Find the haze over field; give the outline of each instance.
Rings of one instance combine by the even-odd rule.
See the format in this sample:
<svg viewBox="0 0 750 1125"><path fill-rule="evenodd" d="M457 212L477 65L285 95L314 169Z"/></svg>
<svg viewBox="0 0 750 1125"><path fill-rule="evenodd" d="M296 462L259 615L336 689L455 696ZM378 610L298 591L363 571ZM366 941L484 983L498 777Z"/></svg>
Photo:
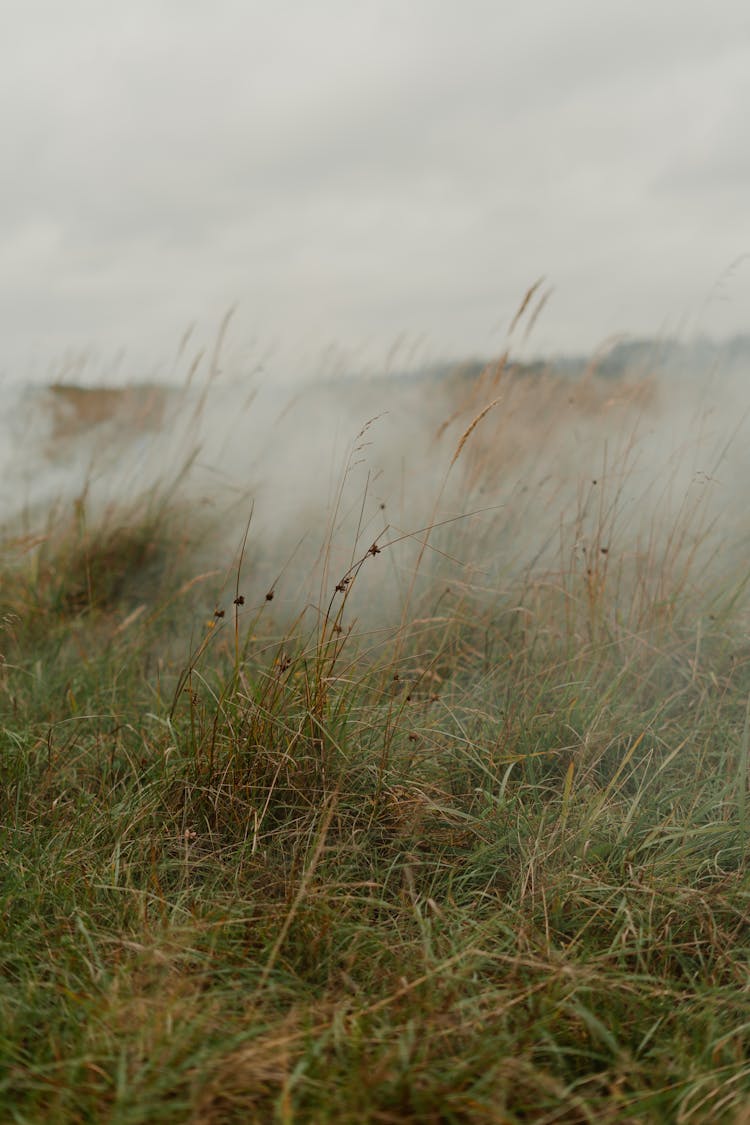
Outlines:
<svg viewBox="0 0 750 1125"><path fill-rule="evenodd" d="M108 6L77 0L64 8L43 0L16 10L1 50L8 96L0 104L8 160L0 195L3 418L0 422L0 521L40 511L57 497L122 502L172 477L192 458L185 483L192 501L254 509L255 531L285 561L298 535L326 527L344 473L351 496L363 491L402 529L422 526L437 494L445 517L488 506L525 514L526 533L511 540L531 559L562 516L573 519L582 482L619 463L641 527L664 512L657 481L671 481L670 512L705 485L723 525L734 516L744 477L748 283L744 108L750 94L750 22L745 5L608 4L543 2L531 14L488 3L343 4L183 4ZM577 353L544 378L486 380L483 392L447 372L470 357L495 358L509 349L514 358ZM496 396L497 401L476 435L496 471L480 498L457 469L442 483L463 427ZM626 376L612 392L595 378L567 388L597 349L597 370ZM131 397L76 397L76 384L133 388ZM650 337L650 344L612 348L612 334ZM521 318L512 322L530 282L542 276ZM54 381L70 390L39 393L31 388ZM494 516L493 535L511 525Z"/></svg>
<svg viewBox="0 0 750 1125"><path fill-rule="evenodd" d="M750 645L749 183L750 10L744 2L542 0L529 7L480 0L162 3L30 0L3 8L0 224L0 1119L222 1125L285 1121L490 1125L506 1122L750 1122Z"/></svg>
<svg viewBox="0 0 750 1125"><path fill-rule="evenodd" d="M102 3L37 1L6 10L2 47L4 171L0 192L2 368L12 379L47 378L71 351L93 354L93 375L136 380L153 371L169 374L177 341L193 319L206 339L229 304L238 303L236 364L248 369L261 362L278 374L384 365L394 347L400 364L497 352L522 293L542 273L553 290L526 349L537 353L588 351L612 334L706 333L720 337L746 330L750 272L742 256L750 249L746 108L750 101L750 13L743 0L706 4L542 0L531 9L486 2L278 3Z"/></svg>
<svg viewBox="0 0 750 1125"><path fill-rule="evenodd" d="M739 338L722 348L656 345L615 349L599 368L575 371L498 362L417 374L320 380L283 388L267 377L231 379L202 370L189 387L149 384L123 389L83 388L64 383L19 393L0 430L0 522L17 545L19 528L45 535L82 502L88 519L128 519L131 506L141 513L149 497L185 507L197 571L232 565L249 513L253 513L243 589L257 599L282 576L288 606L310 598L310 578L317 582L324 554L327 572L342 573L374 542L398 544L388 551L388 569L368 567L349 603L361 621L395 615L412 573L432 585L439 574L483 601L525 576L558 573L570 558L604 546L608 560L632 579L645 558L654 572L686 562L705 593L735 579L744 562L746 531L745 483L750 467L745 376L748 369L748 342ZM427 557L417 566L427 525L437 525Z"/></svg>

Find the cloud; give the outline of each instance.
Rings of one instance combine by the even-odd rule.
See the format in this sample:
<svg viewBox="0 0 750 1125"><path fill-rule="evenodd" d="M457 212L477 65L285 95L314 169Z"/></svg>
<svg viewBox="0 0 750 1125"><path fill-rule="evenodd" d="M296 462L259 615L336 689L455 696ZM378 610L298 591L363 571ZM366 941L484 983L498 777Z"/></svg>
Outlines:
<svg viewBox="0 0 750 1125"><path fill-rule="evenodd" d="M743 251L744 107L747 103L748 21L745 4L644 4L544 3L512 13L497 3L351 3L323 0L318 5L190 2L112 6L74 0L63 9L47 0L18 7L2 61L8 95L0 108L6 174L0 192L0 236L10 251L0 268L0 298L11 313L3 336L7 363L35 348L49 354L73 341L169 350L186 322L239 299L249 331L354 344L368 338L384 351L401 331L428 334L437 350L453 354L495 347L491 325L510 316L525 287L542 272L558 287L540 326L539 346L586 347L613 330L654 331L665 317L681 314L727 263Z"/></svg>

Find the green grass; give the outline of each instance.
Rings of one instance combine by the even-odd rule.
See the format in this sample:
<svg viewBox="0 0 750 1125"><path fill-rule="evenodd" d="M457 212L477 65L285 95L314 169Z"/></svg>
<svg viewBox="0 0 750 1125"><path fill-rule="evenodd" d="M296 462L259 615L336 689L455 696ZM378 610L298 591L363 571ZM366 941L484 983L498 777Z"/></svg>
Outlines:
<svg viewBox="0 0 750 1125"><path fill-rule="evenodd" d="M393 630L355 628L349 610L360 582L387 583L387 552L363 551L338 592L334 574L317 610L244 595L245 562L226 581L193 572L178 510L151 505L88 522L82 503L44 543L7 543L1 591L0 754L2 860L0 871L0 1116L9 1122L292 1123L750 1122L750 882L746 860L750 651L733 614L715 612L674 566L650 583L640 573L623 601L627 576L562 566L557 576L524 576L493 595L466 587L452 601L426 587Z"/></svg>

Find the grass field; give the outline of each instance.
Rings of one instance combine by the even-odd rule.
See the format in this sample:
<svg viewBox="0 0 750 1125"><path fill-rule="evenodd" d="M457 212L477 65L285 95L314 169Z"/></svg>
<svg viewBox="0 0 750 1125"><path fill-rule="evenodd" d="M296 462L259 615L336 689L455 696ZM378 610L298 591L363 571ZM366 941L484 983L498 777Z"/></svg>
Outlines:
<svg viewBox="0 0 750 1125"><path fill-rule="evenodd" d="M450 386L457 408L435 457L445 475L416 485L424 510L398 529L348 462L312 548L289 568L266 551L252 518L187 509L185 495L158 487L130 501L94 510L83 495L41 524L7 531L0 580L0 773L2 804L0 890L0 1117L10 1122L379 1123L750 1122L750 880L747 863L750 664L742 551L724 552L709 509L675 475L655 491L639 484L633 421L654 409L652 383L508 386L501 364L478 381ZM570 458L567 493L554 482L537 510L523 483L568 410L626 435L596 475ZM216 518L233 551L211 560Z"/></svg>

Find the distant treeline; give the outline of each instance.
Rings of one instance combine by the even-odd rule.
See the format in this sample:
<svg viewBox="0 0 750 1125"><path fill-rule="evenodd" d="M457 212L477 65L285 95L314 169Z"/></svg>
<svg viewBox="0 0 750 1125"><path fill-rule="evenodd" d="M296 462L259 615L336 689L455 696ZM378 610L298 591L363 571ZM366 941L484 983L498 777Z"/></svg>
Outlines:
<svg viewBox="0 0 750 1125"><path fill-rule="evenodd" d="M705 373L715 370L725 373L742 368L750 370L750 334L743 334L718 342L706 337L699 337L687 343L676 339L647 338L621 341L593 355L561 355L527 361L510 357L505 362L505 369L515 374L533 377L552 373L557 375L575 377L589 370L603 378L619 378L627 376L642 376L655 372L674 374ZM474 379L500 360L472 358L464 361L446 362L428 365L417 370L392 372L388 378L431 381L452 378Z"/></svg>

